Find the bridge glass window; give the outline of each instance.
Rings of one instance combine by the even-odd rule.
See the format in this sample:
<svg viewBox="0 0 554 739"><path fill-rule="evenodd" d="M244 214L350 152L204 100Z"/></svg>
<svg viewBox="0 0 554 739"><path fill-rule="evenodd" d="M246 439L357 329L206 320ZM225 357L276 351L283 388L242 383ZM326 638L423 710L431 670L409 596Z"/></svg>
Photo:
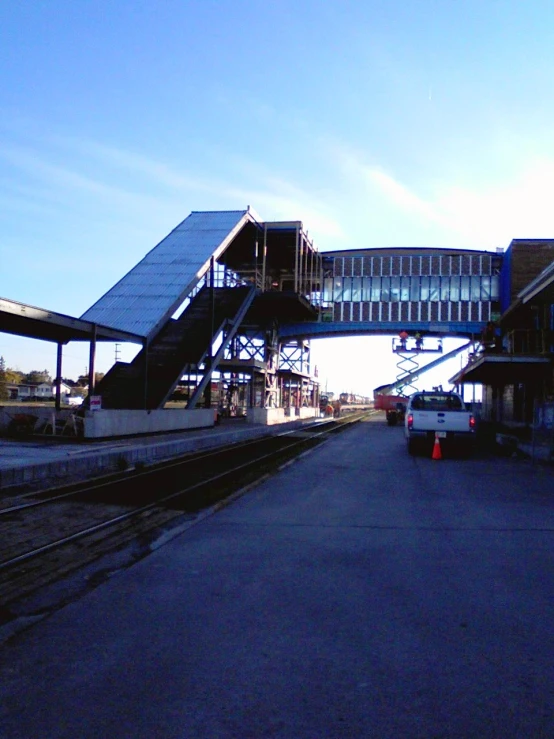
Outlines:
<svg viewBox="0 0 554 739"><path fill-rule="evenodd" d="M323 300L326 302L331 302L333 297L333 279L331 278L324 279L324 283Z"/></svg>
<svg viewBox="0 0 554 739"><path fill-rule="evenodd" d="M440 277L431 277L430 281L429 300L436 302L440 300Z"/></svg>
<svg viewBox="0 0 554 739"><path fill-rule="evenodd" d="M398 302L400 297L400 278L395 276L391 277L390 284L390 302Z"/></svg>
<svg viewBox="0 0 554 739"><path fill-rule="evenodd" d="M371 277L364 277L362 280L362 290L361 301L371 301Z"/></svg>
<svg viewBox="0 0 554 739"><path fill-rule="evenodd" d="M470 291L470 280L469 276L461 276L461 282L460 299L463 301L469 301Z"/></svg>
<svg viewBox="0 0 554 739"><path fill-rule="evenodd" d="M390 298L390 277L381 277L381 302L388 302Z"/></svg>
<svg viewBox="0 0 554 739"><path fill-rule="evenodd" d="M450 277L440 277L440 301L450 301Z"/></svg>
<svg viewBox="0 0 554 739"><path fill-rule="evenodd" d="M458 302L460 299L460 278L457 276L451 276L450 279L450 301L454 302Z"/></svg>
<svg viewBox="0 0 554 739"><path fill-rule="evenodd" d="M481 278L478 276L471 276L471 301L477 301L481 300Z"/></svg>
<svg viewBox="0 0 554 739"><path fill-rule="evenodd" d="M373 277L371 284L371 302L380 302L381 296L381 277Z"/></svg>
<svg viewBox="0 0 554 739"><path fill-rule="evenodd" d="M422 276L420 284L420 301L429 301L429 280L430 278L426 276Z"/></svg>
<svg viewBox="0 0 554 739"><path fill-rule="evenodd" d="M495 301L499 300L499 279L498 275L491 276L491 300Z"/></svg>
<svg viewBox="0 0 554 739"><path fill-rule="evenodd" d="M334 280L334 292L333 297L335 302L339 302L342 301L343 282L343 278L339 278Z"/></svg>
<svg viewBox="0 0 554 739"><path fill-rule="evenodd" d="M342 301L348 302L352 300L352 277L343 277L343 282Z"/></svg>
<svg viewBox="0 0 554 739"><path fill-rule="evenodd" d="M361 300L362 286L362 277L352 277L352 295L351 300L354 302L358 302Z"/></svg>
<svg viewBox="0 0 554 739"><path fill-rule="evenodd" d="M415 302L420 300L420 278L415 276L411 278L410 287L410 300Z"/></svg>
<svg viewBox="0 0 554 739"><path fill-rule="evenodd" d="M486 275L481 277L481 300L485 301L489 301L491 298L491 277Z"/></svg>
<svg viewBox="0 0 554 739"><path fill-rule="evenodd" d="M400 300L406 302L410 300L410 278L405 276L401 278Z"/></svg>

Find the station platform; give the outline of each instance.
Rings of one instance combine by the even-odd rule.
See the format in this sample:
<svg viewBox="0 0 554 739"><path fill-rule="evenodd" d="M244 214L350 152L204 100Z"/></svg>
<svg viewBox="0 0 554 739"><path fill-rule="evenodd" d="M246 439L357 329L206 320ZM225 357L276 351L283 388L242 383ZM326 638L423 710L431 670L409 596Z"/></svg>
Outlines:
<svg viewBox="0 0 554 739"><path fill-rule="evenodd" d="M244 419L222 419L221 424L214 427L169 433L85 442L57 437L20 439L0 438L0 493L15 491L19 489L41 489L132 469L137 463L146 464L163 461L189 453L223 446L271 434L276 434L313 422L315 417L271 426L263 424L246 423Z"/></svg>

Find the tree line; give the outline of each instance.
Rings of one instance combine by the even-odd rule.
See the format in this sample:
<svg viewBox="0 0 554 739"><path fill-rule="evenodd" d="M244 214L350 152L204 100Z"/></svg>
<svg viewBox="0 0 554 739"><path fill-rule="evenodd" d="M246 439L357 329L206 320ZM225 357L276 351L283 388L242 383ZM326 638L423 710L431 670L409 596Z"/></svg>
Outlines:
<svg viewBox="0 0 554 739"><path fill-rule="evenodd" d="M8 367L3 356L0 356L0 400L7 400L9 397L8 385L38 385L44 383L52 384L54 381L48 370L33 370L27 373ZM68 378L62 378L62 382L71 388L75 388L76 394L82 394L78 392L88 386L88 375L81 375L75 380ZM95 378L96 382L100 381L105 373L95 373Z"/></svg>

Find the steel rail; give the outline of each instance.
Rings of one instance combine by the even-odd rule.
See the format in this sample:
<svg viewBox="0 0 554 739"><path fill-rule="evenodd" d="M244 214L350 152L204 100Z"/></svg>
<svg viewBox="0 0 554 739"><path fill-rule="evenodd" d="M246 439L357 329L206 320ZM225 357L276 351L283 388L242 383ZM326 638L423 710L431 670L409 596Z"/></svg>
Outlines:
<svg viewBox="0 0 554 739"><path fill-rule="evenodd" d="M42 506L68 498L129 482L130 479L137 480L183 465L195 463L204 459L218 456L226 451L243 449L249 446L258 445L260 442L277 438L298 432L299 429L289 429L278 434L265 436L219 447L203 452L181 455L180 457L152 464L147 468L135 471L132 479L127 473L113 480L115 473L109 473L102 477L109 477L109 480L103 480L91 485L75 482L60 487L64 488L71 487L71 490L49 497L3 508L0 508L0 517L22 511ZM22 498L35 497L46 493L49 491L34 491L18 497ZM321 422L308 425L301 430L305 431L320 426ZM330 420L322 423L330 423Z"/></svg>
<svg viewBox="0 0 554 739"><path fill-rule="evenodd" d="M251 468L266 460L276 458L292 448L305 445L309 442L323 436L329 435L352 423L359 422L363 417L363 415L343 421L329 429L325 429L313 434L308 438L303 438L278 449L257 457L204 480L147 504L110 519L23 553L0 563L0 571L5 570L69 543L140 515L146 512L153 510L163 504L228 477L235 473ZM292 435L296 430L291 430L279 436ZM276 437L264 437L264 440L269 439ZM300 429L305 433L306 429ZM160 471L166 471L165 467ZM245 444L243 448L249 445Z"/></svg>

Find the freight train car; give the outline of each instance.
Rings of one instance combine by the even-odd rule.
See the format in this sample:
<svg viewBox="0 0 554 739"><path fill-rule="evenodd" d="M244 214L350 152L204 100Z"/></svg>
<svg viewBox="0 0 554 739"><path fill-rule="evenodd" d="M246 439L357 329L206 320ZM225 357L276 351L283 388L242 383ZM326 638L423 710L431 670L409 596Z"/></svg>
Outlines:
<svg viewBox="0 0 554 739"><path fill-rule="evenodd" d="M382 394L376 392L374 395L374 408L377 410L384 410L386 413L387 424L392 426L404 422L406 409L408 402L408 398L401 396Z"/></svg>

